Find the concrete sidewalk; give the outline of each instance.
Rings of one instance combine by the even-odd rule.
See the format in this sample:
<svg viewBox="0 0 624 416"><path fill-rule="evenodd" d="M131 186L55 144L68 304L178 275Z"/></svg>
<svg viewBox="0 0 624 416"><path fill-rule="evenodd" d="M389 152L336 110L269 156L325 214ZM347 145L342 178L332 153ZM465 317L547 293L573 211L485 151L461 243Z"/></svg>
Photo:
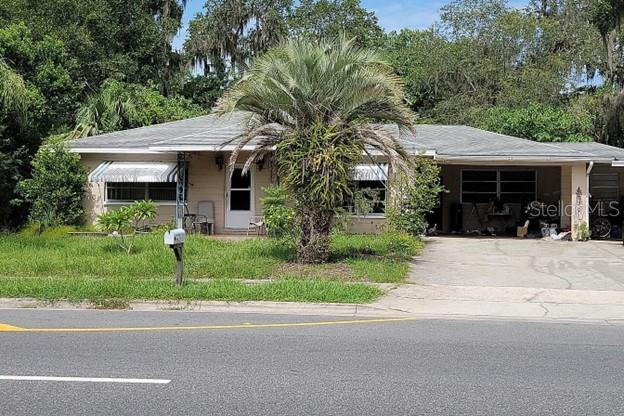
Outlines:
<svg viewBox="0 0 624 416"><path fill-rule="evenodd" d="M480 288L458 287L454 293L444 287L407 284L390 290L387 295L374 303L365 305L329 304L316 304L285 302L160 301L134 301L129 304L129 309L135 311L184 311L218 313L286 314L304 316L358 317L365 318L411 317L421 319L460 319L513 320L543 322L580 322L610 324L624 324L624 295L620 292L590 292L584 291L538 290L522 288ZM88 302L79 303L62 301L52 303L29 299L5 299L0 299L0 309L45 308L60 310L95 309L95 305Z"/></svg>
<svg viewBox="0 0 624 416"><path fill-rule="evenodd" d="M616 291L597 291L523 288L519 287L480 287L407 284L392 290L383 298L370 306L381 310L394 311L416 316L430 315L440 317L463 317L501 319L507 318L546 321L599 321L613 323L617 321L624 323L624 292Z"/></svg>

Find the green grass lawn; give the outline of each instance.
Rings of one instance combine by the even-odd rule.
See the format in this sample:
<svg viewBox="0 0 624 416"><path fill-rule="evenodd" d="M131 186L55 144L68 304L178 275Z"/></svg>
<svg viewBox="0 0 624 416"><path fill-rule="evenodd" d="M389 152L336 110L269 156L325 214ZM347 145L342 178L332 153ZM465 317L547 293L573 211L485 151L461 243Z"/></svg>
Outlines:
<svg viewBox="0 0 624 416"><path fill-rule="evenodd" d="M401 282L406 278L408 267L406 262L422 248L422 243L404 235L389 234L378 236L335 235L332 241L333 263L315 266L305 266L292 263L295 248L287 241L260 239L232 242L190 236L185 247L185 275L188 280L182 289L173 286L174 260L172 252L162 244L162 234L135 237L135 248L131 254L122 253L112 238L94 238L70 236L60 232L51 232L38 237L21 234L0 236L0 297L30 297L53 300L60 299L81 300L123 299L258 300L361 303L373 300L382 293L379 289L366 283ZM248 283L241 280L271 279L271 282Z"/></svg>

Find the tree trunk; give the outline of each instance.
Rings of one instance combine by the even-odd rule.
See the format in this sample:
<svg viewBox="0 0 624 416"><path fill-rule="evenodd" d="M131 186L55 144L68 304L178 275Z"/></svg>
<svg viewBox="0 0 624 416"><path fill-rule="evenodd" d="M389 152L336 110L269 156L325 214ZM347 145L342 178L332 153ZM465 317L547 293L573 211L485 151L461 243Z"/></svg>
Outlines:
<svg viewBox="0 0 624 416"><path fill-rule="evenodd" d="M300 219L301 232L297 252L297 259L299 263L315 264L327 262L330 257L330 238L332 213L322 209L307 208L299 211L298 215Z"/></svg>

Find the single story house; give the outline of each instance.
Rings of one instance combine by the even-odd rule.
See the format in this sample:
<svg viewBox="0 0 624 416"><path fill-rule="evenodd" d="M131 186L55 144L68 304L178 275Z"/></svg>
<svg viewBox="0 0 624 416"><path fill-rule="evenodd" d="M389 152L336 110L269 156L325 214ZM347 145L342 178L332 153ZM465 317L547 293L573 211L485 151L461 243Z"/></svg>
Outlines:
<svg viewBox="0 0 624 416"><path fill-rule="evenodd" d="M560 229L574 231L576 223L584 222L590 224L593 215L592 201L619 202L624 195L624 149L593 143L540 143L465 126L439 125L418 125L413 133L396 133L408 152L434 159L441 165L442 180L448 192L442 195L440 207L430 220L442 232L469 232L473 230L490 228L502 232L513 232L524 218L528 204L537 201L549 210L535 215L546 222L557 224ZM94 223L99 214L139 199L151 199L159 204L159 221L168 222L175 216L176 199L185 201L188 211L193 212L201 201L213 201L215 209L215 228L217 233L235 232L248 229L250 217L261 213L262 188L276 182L276 174L269 159L255 164L248 175L243 176L241 166L234 167L230 175L226 164L234 145L228 143L243 132L247 115L240 112L221 117L211 115L89 137L70 142L71 151L79 153L90 174L85 206L88 222ZM359 165L353 172L354 186L377 189L381 198L385 198L389 172L382 160ZM375 232L384 222L384 203L375 205L374 212L363 216L353 215L352 232ZM253 142L243 151L254 151Z"/></svg>

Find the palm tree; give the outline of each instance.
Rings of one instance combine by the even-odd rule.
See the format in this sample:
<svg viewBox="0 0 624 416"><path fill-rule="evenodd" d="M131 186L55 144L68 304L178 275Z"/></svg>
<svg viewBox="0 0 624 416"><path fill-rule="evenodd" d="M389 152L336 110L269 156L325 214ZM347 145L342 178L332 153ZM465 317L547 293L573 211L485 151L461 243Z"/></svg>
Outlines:
<svg viewBox="0 0 624 416"><path fill-rule="evenodd" d="M236 140L237 145L228 163L234 164L244 146L253 141L259 145L246 161L246 170L256 160L274 151L279 178L293 196L300 233L297 253L299 261L307 263L326 262L329 257L329 239L332 219L350 191L349 184L352 168L367 156L374 158L380 154L389 160L394 172L410 173L408 156L391 129L382 124L391 123L402 129L413 129L414 116L405 105L401 82L388 65L374 52L357 47L353 40L340 39L332 45L304 40L292 40L256 59L241 80L234 84L219 101L216 111L221 114L238 110L252 113L247 132Z"/></svg>
<svg viewBox="0 0 624 416"><path fill-rule="evenodd" d="M104 83L100 92L94 95L89 96L84 104L79 110L76 117L76 125L73 131L67 136L73 139L111 132L131 126L136 118L137 109L135 104L132 100L131 96L122 84L117 81L109 80Z"/></svg>
<svg viewBox="0 0 624 416"><path fill-rule="evenodd" d="M0 58L0 112L12 113L18 116L18 120L22 120L25 118L28 105L28 91L22 77L11 69L5 61Z"/></svg>

